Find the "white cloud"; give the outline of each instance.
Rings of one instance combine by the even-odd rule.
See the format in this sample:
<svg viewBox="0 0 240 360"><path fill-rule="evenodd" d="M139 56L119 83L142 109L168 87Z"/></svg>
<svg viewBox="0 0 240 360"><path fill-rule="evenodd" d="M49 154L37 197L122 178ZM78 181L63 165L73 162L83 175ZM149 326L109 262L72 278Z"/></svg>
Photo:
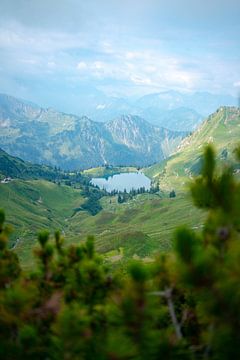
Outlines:
<svg viewBox="0 0 240 360"><path fill-rule="evenodd" d="M79 70L83 70L87 69L88 66L87 66L86 62L82 61L77 64L77 69Z"/></svg>
<svg viewBox="0 0 240 360"><path fill-rule="evenodd" d="M35 59L30 59L32 58L28 59L20 59L20 63L21 62L28 65L35 65L39 63L39 61Z"/></svg>
<svg viewBox="0 0 240 360"><path fill-rule="evenodd" d="M127 60L131 60L141 58L142 56L143 55L139 52L127 51L129 52L126 52L125 56Z"/></svg>
<svg viewBox="0 0 240 360"><path fill-rule="evenodd" d="M135 76L131 76L131 81L137 85L153 85L151 79L145 77Z"/></svg>
<svg viewBox="0 0 240 360"><path fill-rule="evenodd" d="M100 104L96 106L97 111L98 110L102 110L106 108L106 104Z"/></svg>
<svg viewBox="0 0 240 360"><path fill-rule="evenodd" d="M95 61L93 64L93 68L97 69L98 70L104 70L105 66L106 68L106 64L104 64L104 63L99 61Z"/></svg>
<svg viewBox="0 0 240 360"><path fill-rule="evenodd" d="M146 73L150 73L150 74L158 72L157 71L157 67L152 65L147 65L144 69Z"/></svg>
<svg viewBox="0 0 240 360"><path fill-rule="evenodd" d="M56 63L53 61L48 61L47 66L50 68L55 68L56 67Z"/></svg>
<svg viewBox="0 0 240 360"><path fill-rule="evenodd" d="M202 53L199 57L193 52L186 50L178 51L178 47L169 49L168 44L160 39L135 37L128 34L124 37L116 38L116 33L103 34L95 32L87 33L83 31L75 32L34 28L28 28L12 22L0 29L0 50L1 68L5 73L5 77L25 78L27 83L27 75L33 83L35 77L46 77L46 82L59 78L64 79L66 83L73 79L77 82L84 81L93 83L97 86L117 88L124 83L126 94L131 86L138 92L141 87L146 94L147 87L150 93L153 89L200 90L214 90L227 92L232 89L240 86L240 81L236 76L240 71L240 65L230 57L225 58L219 54Z"/></svg>

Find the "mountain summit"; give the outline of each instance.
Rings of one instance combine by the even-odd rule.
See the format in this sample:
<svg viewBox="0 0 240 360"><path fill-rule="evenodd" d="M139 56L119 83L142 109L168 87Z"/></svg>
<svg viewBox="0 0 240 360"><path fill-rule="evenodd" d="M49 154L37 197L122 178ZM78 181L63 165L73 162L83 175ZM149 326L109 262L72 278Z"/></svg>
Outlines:
<svg viewBox="0 0 240 360"><path fill-rule="evenodd" d="M30 103L4 95L0 95L0 124L1 130L0 137L1 147L10 154L35 163L42 163L60 166L65 169L72 169L93 167L108 163L112 165L126 165L145 166L162 160L170 155L177 147L187 133L173 131L152 125L139 116L123 115L107 123L95 122L88 118L59 112L50 108L46 109Z"/></svg>

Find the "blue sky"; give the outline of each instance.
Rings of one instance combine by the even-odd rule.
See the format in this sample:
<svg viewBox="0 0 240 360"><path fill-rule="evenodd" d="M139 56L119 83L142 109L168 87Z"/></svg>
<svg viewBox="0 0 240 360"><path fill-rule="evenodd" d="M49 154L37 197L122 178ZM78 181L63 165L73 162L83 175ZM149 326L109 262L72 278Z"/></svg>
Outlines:
<svg viewBox="0 0 240 360"><path fill-rule="evenodd" d="M214 93L228 93L236 96L240 89L240 2L236 0L211 0L206 1L178 0L89 0L0 0L0 92L7 93L45 105L70 110L71 104L81 98L80 93L101 91L108 95L121 96L139 96L153 92L165 91L171 89L190 92L197 91L208 91Z"/></svg>

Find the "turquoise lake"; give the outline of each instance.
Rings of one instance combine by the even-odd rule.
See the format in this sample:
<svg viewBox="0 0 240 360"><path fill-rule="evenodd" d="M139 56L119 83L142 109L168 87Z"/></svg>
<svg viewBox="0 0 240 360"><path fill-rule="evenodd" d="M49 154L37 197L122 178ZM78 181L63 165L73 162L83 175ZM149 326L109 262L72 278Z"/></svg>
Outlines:
<svg viewBox="0 0 240 360"><path fill-rule="evenodd" d="M145 187L146 190L149 190L151 186L151 180L147 177L141 172L138 172L134 173L123 173L114 175L107 178L94 178L90 181L93 185L97 185L99 188L104 189L108 192L110 192L114 190L123 191L126 189L127 192L129 192L133 189L136 190L142 188L140 187Z"/></svg>

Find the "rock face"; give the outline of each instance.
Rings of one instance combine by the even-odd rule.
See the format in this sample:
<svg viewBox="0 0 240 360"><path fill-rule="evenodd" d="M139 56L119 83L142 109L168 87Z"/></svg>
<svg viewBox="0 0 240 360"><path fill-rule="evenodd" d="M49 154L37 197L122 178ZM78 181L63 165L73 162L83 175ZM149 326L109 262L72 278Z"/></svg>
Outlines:
<svg viewBox="0 0 240 360"><path fill-rule="evenodd" d="M113 165L128 165L145 166L164 159L170 155L178 146L186 133L173 131L152 125L139 116L124 115L106 123L95 122L86 117L79 117L74 115L58 112L52 109L44 109L36 105L5 95L0 95L0 144L3 149L13 155L32 162L56 165L66 169L80 169L102 165L107 163Z"/></svg>

